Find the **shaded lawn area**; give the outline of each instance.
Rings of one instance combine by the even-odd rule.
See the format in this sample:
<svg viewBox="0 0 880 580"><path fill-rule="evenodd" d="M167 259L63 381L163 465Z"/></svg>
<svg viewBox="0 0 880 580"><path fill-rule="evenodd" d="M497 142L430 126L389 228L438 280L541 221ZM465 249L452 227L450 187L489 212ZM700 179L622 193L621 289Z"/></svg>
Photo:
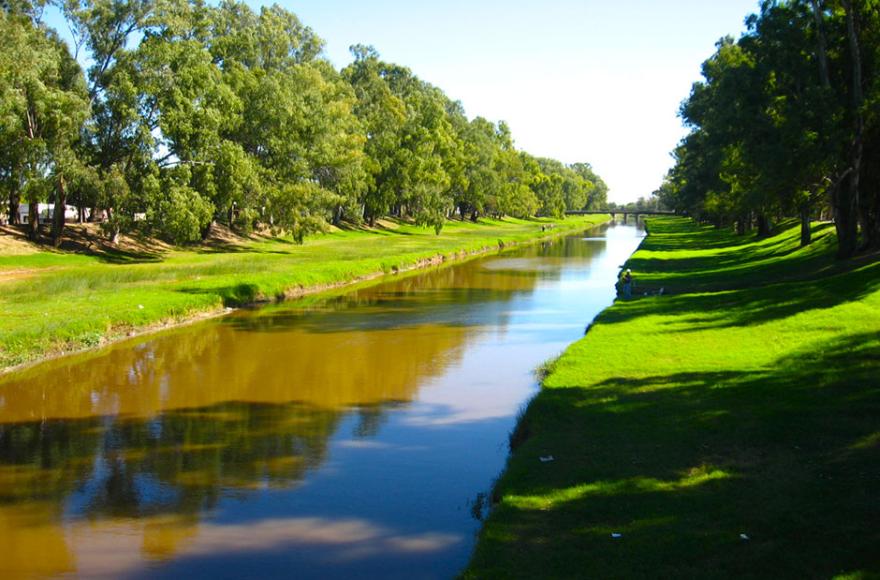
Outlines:
<svg viewBox="0 0 880 580"><path fill-rule="evenodd" d="M880 262L875 255L840 264L833 260L833 228L821 224L814 245L799 249L797 227L760 241L702 227L684 219L660 218L648 221L651 234L628 264L637 278L637 293L662 287L672 295L644 296L616 304L599 316L586 337L568 349L555 364L514 435L518 444L494 493L497 503L483 530L466 577L619 578L648 577L876 577L880 572ZM543 464L539 458L548 454L556 459Z"/></svg>
<svg viewBox="0 0 880 580"><path fill-rule="evenodd" d="M189 318L195 315L258 301L281 299L287 292L350 282L366 276L402 270L437 256L449 257L568 232L582 231L611 219L605 214L554 220L483 219L478 223L450 221L438 236L433 229L404 224L371 230L342 230L308 238L302 246L277 238L254 238L241 245L217 244L149 253L105 252L97 255L29 249L29 253L0 255L0 369L53 354L94 346L145 327Z"/></svg>

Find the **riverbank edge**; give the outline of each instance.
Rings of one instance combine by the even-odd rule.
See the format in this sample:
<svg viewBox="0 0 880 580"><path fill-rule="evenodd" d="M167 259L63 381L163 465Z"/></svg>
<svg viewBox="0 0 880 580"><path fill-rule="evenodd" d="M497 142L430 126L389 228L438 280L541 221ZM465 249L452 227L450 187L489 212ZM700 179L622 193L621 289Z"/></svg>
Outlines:
<svg viewBox="0 0 880 580"><path fill-rule="evenodd" d="M534 371L538 384L537 390L523 405L516 419L516 423L509 436L509 452L507 465L495 481L491 493L491 500L490 505L496 503L501 499L497 497L495 488L508 467L510 459L517 448L530 437L528 425L529 409L534 401L538 398L545 387L544 382L553 375L556 365L565 355L570 348L584 339L590 332L596 321L614 307L618 300L616 296L614 302L596 314L585 326L584 335L566 346L561 352L539 364ZM645 233L638 245L618 270L618 280L623 270L628 268L632 259L642 248L647 241L650 235L648 219L643 224ZM463 573L468 572L466 567Z"/></svg>
<svg viewBox="0 0 880 580"><path fill-rule="evenodd" d="M552 479L556 479L555 474L549 482L545 481L545 476L539 474L551 470L560 459L565 460L567 454L577 455L581 453L573 453L575 447L589 447L595 450L596 446L610 443L606 436L597 442L584 438L584 433L589 431L582 417L576 424L572 422L574 417L566 414L564 407L572 405L572 398L577 399L577 395L563 392L580 391L579 385L572 381L572 368L581 365L580 370L590 374L590 368L584 368L583 361L578 362L578 356L584 357L587 343L593 339L590 335L596 323L626 326L628 331L637 330L629 327L628 321L634 316L650 317L657 312L648 308L638 309L639 298L629 301L618 300L595 316L586 329L585 336L568 345L563 352L542 364L537 371L539 379L539 389L535 394L523 407L517 419L516 425L510 435L510 451L506 465L493 484L491 492L491 510L482 523L475 546L467 566L459 572L458 578L464 579L491 577L529 578L528 565L520 569L513 558L508 562L504 557L506 551L485 547L491 544L507 544L531 565L542 561L537 558L533 560L529 554L554 546L562 549L549 556L552 560L544 561L548 568L541 568L548 577L570 577L572 557L577 553L577 558L606 560L604 573L609 574L607 568L614 570L614 574L621 574L626 577L624 562L641 559L637 554L643 543L624 548L630 541L634 541L636 535L642 535L642 529L631 533L632 522L625 523L630 515L626 513L610 515L618 504L613 503L614 491L605 491L606 487L612 488L617 481L600 478L589 484L583 483L576 487L554 489ZM876 274L880 265L880 254L860 256L847 263L833 260L833 249L837 243L827 241L835 238L832 226L830 236L827 230L819 235L820 240L814 239L813 246L797 249L796 242L790 242L788 251L779 250L775 253L783 261L787 260L789 255L803 251L810 254L810 247L821 246L820 250L813 250L813 259L824 254L827 259L824 266L820 268L813 265L809 268L805 268L805 273L784 274L777 279L767 279L760 283L748 282L732 289L712 287L706 284L683 291L682 298L696 297L745 291L757 292L763 289L770 290L771 295L786 284L807 283L823 284L835 278L843 278L849 275L850 281L857 275L865 276L865 272L870 268L874 273L874 295L864 293L858 294L856 301L870 297L874 304L878 304L877 295ZM865 376L868 375L867 384L876 384L876 374L871 369L876 369L880 360L875 353L880 354L880 335L875 335L872 344L853 355L853 363L861 366L853 366L852 376L835 384L835 378L829 379L821 375L832 373L829 369L823 368L821 364L816 364L814 368L803 369L803 377L795 373L787 377L783 376L795 367L776 368L777 374L767 373L767 379L758 379L769 382L782 376L789 382L783 384L803 385L807 380L817 383L827 388L828 384L843 388L851 388L851 385L859 383L866 384ZM753 545L754 548L763 550L770 560L775 560L776 551L764 549L778 539L771 537L760 538L760 544L751 532L770 532L766 530L751 530L748 534L740 530L741 524L737 522L735 530L727 530L720 542L717 537L705 538L705 545L682 542L691 555L711 546L714 550L720 544L724 551L736 553L735 545ZM549 514L568 511L566 504L577 502L579 497L590 498L592 493L596 494L597 505L592 510L599 514L598 519L618 520L617 524L597 527L589 518L583 518L584 508L579 507L567 516L567 523L571 524L573 519L577 519L577 528L565 529L560 536L554 537L553 523L546 522L540 523L543 518L542 514ZM698 468L692 468L678 484L682 486L703 486L709 489L701 493L713 493L713 488L723 482L736 481L736 476L710 464L704 464ZM667 538L653 547L659 554L665 568L657 567L656 561L645 569L654 570L650 574L662 575L677 566L689 572L680 577L702 577L703 572L696 573L693 562L675 556L674 538ZM853 560L852 554L864 556L865 550L863 545L858 548L835 550L833 555L828 555L828 561L821 564L841 572L834 578L850 578L873 577L877 570L859 570L851 574L842 572L849 569L837 564L832 564L833 558ZM534 443L533 422L535 415L550 413L542 422L539 429L544 437L548 431L553 431L556 442L568 442L572 447L565 446L536 450L534 444L527 451L519 447ZM647 232L646 237L621 268L643 266L651 261L662 262L663 258L653 255L658 251L662 253L665 248L643 247L652 242ZM583 545L574 543L572 534L575 530L578 535L591 536L595 534L604 539L599 553L585 549ZM848 448L853 457L854 451L880 448L880 439L876 434L863 436ZM635 365L637 375L641 378L658 379L660 370L651 369L630 359L624 364ZM656 485L666 493L670 491L663 488L665 481L646 479L640 482L633 478L633 489L620 489L624 494L629 491L635 491L640 483L646 487L643 491L649 490L649 485ZM821 299L812 297L805 299L802 310L794 312L795 315L810 309L822 310L828 308ZM739 577L746 570L754 574L756 564L763 563L759 557L752 561L744 560L741 570L737 568L735 573L728 569L732 577ZM796 551L791 552L795 555L777 568L775 564L766 568L776 573L789 573L797 567L786 568L785 565L792 566L798 557ZM514 500L514 510L523 510L534 513L534 516L510 517L511 506L500 506L501 501ZM503 524L493 524L492 516L495 512L495 506L499 506L505 511ZM649 292L644 296L650 300L650 296L658 296L657 277L650 277ZM660 313L668 318L681 316L672 305L659 308L670 312ZM723 242L714 247L721 247L725 244L728 248L750 243L748 239L742 237L737 243ZM661 278L668 273L688 269L679 265L670 267L665 265ZM621 389L620 402L622 406L626 405L632 397L631 393ZM618 435L622 441L626 439L625 432L618 430L612 433L612 441L616 441ZM813 222L814 233L830 226L830 224ZM802 448L786 440L782 445L789 444L794 453L802 454ZM811 554L821 554L822 550L818 546L808 547L803 549ZM717 562L709 562L715 567L716 574L725 569L724 565ZM560 576L551 571L559 567L570 572ZM651 429L648 425L630 425L633 430ZM721 390L725 385L713 385L710 379L705 386ZM818 409L820 415L834 414L834 410ZM818 539L813 543L820 544L824 541L820 534L815 534ZM767 240L771 242L778 239L775 231ZM601 391L607 395L616 387L612 386ZM873 558L863 558L861 565L869 563ZM575 567L583 573L587 573L588 567ZM856 469L865 469L868 464L864 461ZM833 479L828 475L819 473L819 478ZM600 497L608 497L607 505L603 505ZM840 530L831 530L830 535L840 535ZM662 438L652 441L660 448ZM759 512L763 509L760 502L756 502L758 506L755 510ZM753 244L758 245L761 239L753 237ZM608 340L607 332L603 332L601 340ZM582 405L597 404L589 401L581 401ZM682 353L675 353L673 358L680 359ZM849 311L845 320L853 320ZM856 410L855 414L866 413L865 410ZM864 430L864 425L852 427L855 432L861 426ZM524 459L536 462L525 465ZM859 542L870 545L871 539ZM805 433L795 433L793 437L803 436ZM558 399L547 403L547 397ZM602 353L596 353L592 358L601 357ZM747 519L755 514L748 514L742 518ZM858 523L848 524L858 529ZM809 428L805 428L804 432L812 434ZM710 446L702 443L702 450ZM852 512L852 505L844 504ZM783 494L775 494L779 497L788 498ZM810 564L806 564L804 570L809 570ZM803 507L819 504L802 504ZM629 448L624 454L634 452ZM862 529L861 536L868 536ZM703 250L712 246L694 249ZM611 366L620 364L616 360ZM547 455L552 451L558 455ZM842 481L843 476L834 478ZM607 355L607 348L601 351ZM566 430L575 432L563 434ZM864 401L866 409L869 401ZM779 515L775 513L767 519ZM646 220L646 233L649 225ZM766 526L768 522L759 522ZM706 270L713 270L708 265ZM568 401L561 404L559 400ZM609 401L610 407L615 404ZM876 316L872 316L872 320L876 320ZM617 397L610 394L616 401ZM701 503L705 500L699 497ZM600 400L603 405L607 402ZM652 393L648 392L648 399ZM617 412L607 409L611 413ZM590 450L583 450L588 454ZM537 463L539 458L541 467ZM529 495L529 491L536 495ZM718 576L725 577L725 573ZM803 565L802 561L796 564ZM670 515L670 520L675 518ZM834 512L832 507L829 511Z"/></svg>
<svg viewBox="0 0 880 580"><path fill-rule="evenodd" d="M494 251L503 251L596 228L611 222L613 218L610 214L601 216L605 219L594 223L578 223L554 222L550 224L541 224L541 229L535 231L535 236L525 240L499 239L496 243L473 249L464 248L418 258L411 264L394 268L390 271L380 270L333 282L310 285L293 284L278 295L269 296L258 293L255 300L245 301L233 306L218 305L212 308L202 308L180 315L170 315L157 321L138 326L122 325L109 328L96 344L70 343L39 353L33 358L21 363L0 368L0 379L15 372L22 372L47 362L103 349L126 341L220 317L242 309L280 303L322 293L380 281L386 276L396 276L468 261L484 256Z"/></svg>

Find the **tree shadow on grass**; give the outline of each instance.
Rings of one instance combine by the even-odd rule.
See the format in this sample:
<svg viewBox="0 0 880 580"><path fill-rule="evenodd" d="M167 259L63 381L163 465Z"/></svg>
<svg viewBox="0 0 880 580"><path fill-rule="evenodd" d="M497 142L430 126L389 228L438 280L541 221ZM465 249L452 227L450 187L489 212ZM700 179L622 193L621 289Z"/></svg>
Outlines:
<svg viewBox="0 0 880 580"><path fill-rule="evenodd" d="M290 252L283 250L272 250L248 245L248 246L231 243L219 243L215 242L205 246L196 246L190 249L191 252L202 255L227 254L259 254L266 255L270 254L277 255L290 255ZM274 239L272 243L278 243Z"/></svg>
<svg viewBox="0 0 880 580"><path fill-rule="evenodd" d="M880 573L879 500L880 470L880 338L872 332L832 340L811 351L780 359L773 368L757 371L685 372L639 379L611 378L591 387L544 389L526 414L532 436L518 450L495 495L506 497L493 516L469 574L483 578L501 571L519 570L521 577L829 577L842 572ZM539 464L538 456L554 454L554 462ZM611 537L612 531L624 534L619 540Z"/></svg>
<svg viewBox="0 0 880 580"><path fill-rule="evenodd" d="M667 327L668 332L694 332L712 328L722 328L760 324L782 319L810 310L827 309L849 302L858 301L873 293L880 291L880 260L872 264L841 274L822 279L769 285L762 287L721 292L672 296L643 297L627 302L617 303L615 307L604 312L596 320L596 324L615 323L652 315L675 316L675 325Z"/></svg>
<svg viewBox="0 0 880 580"><path fill-rule="evenodd" d="M126 264L155 263L163 260L167 247L151 239L134 234L128 235L126 243L118 245L113 244L91 224L68 224L64 231L61 246L57 249L52 246L48 226L41 226L38 242L34 243L27 238L27 225L10 225L0 226L0 235L7 235L40 250L50 252L71 253L93 256L104 262L112 264Z"/></svg>
<svg viewBox="0 0 880 580"><path fill-rule="evenodd" d="M150 263L157 263L163 261L165 252L164 248L158 248L147 239L130 236L131 242L125 246L115 246L103 237L92 235L87 231L81 231L68 228L65 232L65 236L60 247L61 251L80 254L93 255L103 262L116 265Z"/></svg>
<svg viewBox="0 0 880 580"><path fill-rule="evenodd" d="M674 217L670 218L662 217L655 217L648 220L648 228L651 235L661 234L663 238L655 240L655 249L668 251L673 250L691 249L697 247L705 249L725 248L754 241L749 237L735 234L731 229L720 229L713 226L699 224L686 218Z"/></svg>
<svg viewBox="0 0 880 580"><path fill-rule="evenodd" d="M620 301L597 318L597 323L614 323L651 315L678 316L677 324L670 331L681 332L757 324L778 320L812 309L823 309L858 300L880 290L880 260L877 255L862 256L848 261L836 261L833 256L834 237L826 233L808 248L792 248L791 241L776 243L770 253L744 254L741 264L725 269L725 262L719 262L712 268L700 257L690 266L696 269L691 274L669 276L663 274L669 267L669 261L652 258L633 260L633 264L642 263L647 284L637 286L634 300ZM661 286L664 290L664 296L655 296ZM648 296L639 295L646 291Z"/></svg>
<svg viewBox="0 0 880 580"><path fill-rule="evenodd" d="M248 283L239 283L239 284L217 287L207 287L203 288L195 287L182 287L177 290L182 293L197 295L216 295L220 297L225 307L236 307L249 305L257 302L261 299L259 288L256 284Z"/></svg>
<svg viewBox="0 0 880 580"><path fill-rule="evenodd" d="M834 237L828 224L817 227L814 242L807 247L800 247L792 235L786 235L771 243L739 245L735 244L722 251L682 258L664 257L663 252L687 250L688 246L663 248L663 238L649 237L641 248L654 253L643 257L636 256L628 261L627 266L635 272L637 282L645 290L656 290L663 286L669 292L676 294L736 289L786 281L795 281L826 274L845 271L862 262L858 260L839 262L834 259ZM695 244L689 248L705 248ZM639 280L639 276L643 277L643 284Z"/></svg>

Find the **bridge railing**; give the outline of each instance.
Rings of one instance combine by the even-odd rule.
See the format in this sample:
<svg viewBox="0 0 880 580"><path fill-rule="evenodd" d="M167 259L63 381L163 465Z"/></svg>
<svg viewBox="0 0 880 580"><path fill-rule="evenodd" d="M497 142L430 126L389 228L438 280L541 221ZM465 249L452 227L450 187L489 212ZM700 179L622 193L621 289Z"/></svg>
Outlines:
<svg viewBox="0 0 880 580"><path fill-rule="evenodd" d="M570 210L565 212L566 215L592 215L607 214L614 215L618 214L631 215L676 215L676 211L664 210L632 210L616 209L614 210Z"/></svg>

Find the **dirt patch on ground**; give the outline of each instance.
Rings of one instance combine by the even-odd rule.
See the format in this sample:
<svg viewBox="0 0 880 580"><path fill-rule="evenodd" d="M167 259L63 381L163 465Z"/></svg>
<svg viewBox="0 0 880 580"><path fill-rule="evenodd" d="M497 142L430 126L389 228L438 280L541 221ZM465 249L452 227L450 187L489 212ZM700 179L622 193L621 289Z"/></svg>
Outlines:
<svg viewBox="0 0 880 580"><path fill-rule="evenodd" d="M16 270L0 271L0 284L8 282L17 281L29 278L30 277L37 273L46 271L46 269L22 269Z"/></svg>
<svg viewBox="0 0 880 580"><path fill-rule="evenodd" d="M28 255L40 251L39 246L33 244L26 240L22 230L14 226L0 225L0 255Z"/></svg>
<svg viewBox="0 0 880 580"><path fill-rule="evenodd" d="M27 226L0 225L0 255L26 255L44 251L85 254L98 256L112 262L158 261L175 247L156 238L134 234L120 235L117 243L113 245L98 223L85 223L83 224L66 224L64 232L64 238L60 248L54 248L51 244L50 233L47 226L41 226L39 242L34 243L27 238ZM240 236L225 226L215 224L211 229L210 235L204 242L192 246L193 250L203 249L211 251L233 251L246 245L252 238Z"/></svg>

